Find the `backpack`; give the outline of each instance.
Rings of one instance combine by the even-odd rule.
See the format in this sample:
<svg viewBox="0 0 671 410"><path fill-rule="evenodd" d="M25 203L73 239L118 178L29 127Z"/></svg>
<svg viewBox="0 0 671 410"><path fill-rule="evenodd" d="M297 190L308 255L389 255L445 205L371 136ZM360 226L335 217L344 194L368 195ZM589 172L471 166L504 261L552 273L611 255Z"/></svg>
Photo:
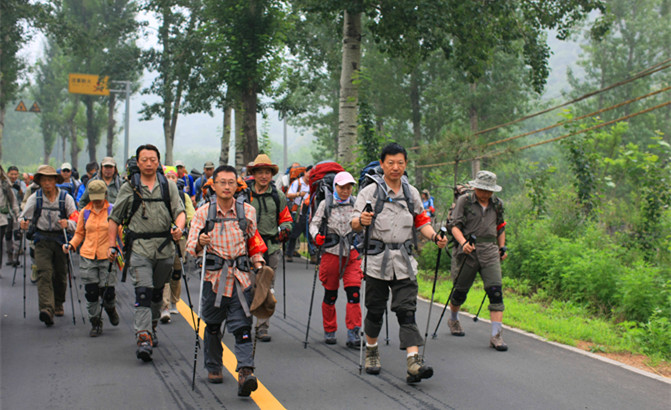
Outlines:
<svg viewBox="0 0 671 410"><path fill-rule="evenodd" d="M90 209L84 209L83 212L83 220L84 226L85 226L90 215L91 211ZM109 204L108 207L107 211L108 217L111 213L113 208L113 204Z"/></svg>
<svg viewBox="0 0 671 410"><path fill-rule="evenodd" d="M474 195L474 189L468 184L457 184L453 189L453 201L447 213L447 225L449 226L453 218L453 213L458 199L465 195ZM505 226L504 215L503 217L504 210L502 201L493 194L491 198L497 217L497 232ZM449 242L454 244L456 240L451 233L451 229L448 229ZM467 201L468 207L464 212L470 212L470 200Z"/></svg>
<svg viewBox="0 0 671 410"><path fill-rule="evenodd" d="M301 177L305 174L306 170L305 166L296 165L289 168L287 172L289 176L289 180L288 185L284 186L281 187L282 191L286 194L289 188L295 180Z"/></svg>
<svg viewBox="0 0 671 410"><path fill-rule="evenodd" d="M372 182L373 181L365 176L367 175L372 175L376 174L383 175L383 173L378 160L371 162L363 168L360 172L359 180L358 181L359 191Z"/></svg>
<svg viewBox="0 0 671 410"><path fill-rule="evenodd" d="M314 215L320 203L326 199L327 203L322 224L324 228L333 207L333 186L335 175L340 172L345 171L343 167L338 163L333 161L323 161L315 164L311 171L309 181L310 192L309 201L309 215Z"/></svg>
<svg viewBox="0 0 671 410"><path fill-rule="evenodd" d="M217 218L217 213L216 196L212 196L209 201L208 213L205 224L201 233L206 233L212 231L216 224L228 220L227 218ZM239 227L243 233L245 240L247 240L248 236L247 232L248 222L245 216L244 209L244 204L246 201L245 195L238 195L235 200L235 209Z"/></svg>
<svg viewBox="0 0 671 410"><path fill-rule="evenodd" d="M249 186L248 191L245 192L245 195L248 195L249 203L256 199L258 199L265 204L265 197L271 197L275 203L276 209L276 222L278 226L279 224L281 207L280 203L279 194L276 186L272 183L270 184L271 188L271 193L256 194L253 188L255 181L251 180L253 181L249 181ZM261 212L257 212L257 224L260 220L260 216Z"/></svg>
<svg viewBox="0 0 671 410"><path fill-rule="evenodd" d="M36 203L34 213L28 230L26 234L27 239L32 240L34 239L37 229L37 222L41 215L42 209L55 210L57 209L59 212L60 219L68 219L65 202L68 194L65 190L59 188L58 203L58 208L43 208L43 192L41 188L35 192L36 198Z"/></svg>

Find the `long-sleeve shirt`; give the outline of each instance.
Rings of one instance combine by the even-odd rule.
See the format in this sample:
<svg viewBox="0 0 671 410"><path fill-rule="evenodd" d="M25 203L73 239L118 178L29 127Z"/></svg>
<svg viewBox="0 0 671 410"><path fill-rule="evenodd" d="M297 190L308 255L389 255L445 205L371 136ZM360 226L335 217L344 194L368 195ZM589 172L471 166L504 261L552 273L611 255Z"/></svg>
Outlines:
<svg viewBox="0 0 671 410"><path fill-rule="evenodd" d="M98 260L106 259L109 246L108 241L108 214L109 202L105 200L102 209L96 211L90 202L80 213L74 236L69 242L76 250L81 244L80 253L81 256L91 260L100 259ZM89 215L85 223L85 215Z"/></svg>
<svg viewBox="0 0 671 410"><path fill-rule="evenodd" d="M354 210L353 205L356 199L353 195L348 204L336 204L334 199L333 206L328 221L328 228L326 233L334 233L343 238L352 231L351 224L353 217L352 215ZM326 208L326 200L323 200L319 205L315 214L310 223L309 228L310 235L315 238L321 227L322 221ZM325 249L325 252L336 255L340 255L340 244ZM354 244L350 244L350 249L343 249L345 255L349 255L349 251Z"/></svg>
<svg viewBox="0 0 671 410"><path fill-rule="evenodd" d="M15 195L13 190L8 182L2 181L3 186L0 190L0 227L8 224L10 219L16 219L19 215L19 209L18 202Z"/></svg>
<svg viewBox="0 0 671 410"><path fill-rule="evenodd" d="M230 208L223 211L217 203L217 219L227 219L217 223L209 234L211 241L207 248L207 252L218 256L226 260L234 260L239 257L248 254L246 237L240 228L235 208L235 201ZM192 221L186 245L186 251L197 258L196 248L199 236L205 225L211 204L207 203L197 210ZM232 297L234 281L237 279L242 289L246 289L252 284L248 272L240 271L236 266L227 266L227 271L224 280L224 287L223 296ZM253 237L257 231L256 214L255 208L245 202L244 207L245 218L247 222L247 237ZM213 291L218 294L223 269L213 271L205 270L205 280L211 282ZM258 253L250 257L252 265L258 262L264 262L262 255Z"/></svg>

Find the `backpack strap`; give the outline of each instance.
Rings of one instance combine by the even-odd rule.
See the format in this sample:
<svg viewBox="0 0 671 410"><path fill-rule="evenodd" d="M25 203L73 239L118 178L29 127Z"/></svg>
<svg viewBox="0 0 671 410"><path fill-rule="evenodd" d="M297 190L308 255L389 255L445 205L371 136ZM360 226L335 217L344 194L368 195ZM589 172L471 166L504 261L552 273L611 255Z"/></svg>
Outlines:
<svg viewBox="0 0 671 410"><path fill-rule="evenodd" d="M85 226L90 215L91 210L89 208L85 208L82 213L83 213L83 220ZM111 204L109 204L107 210L108 217L111 214L113 208L113 205Z"/></svg>
<svg viewBox="0 0 671 410"><path fill-rule="evenodd" d="M217 210L216 197L214 197L209 201L208 215L203 229L200 233L207 233L213 230L216 224L232 219L230 218L217 218ZM248 238L247 230L248 224L244 211L244 206L245 200L242 194L235 200L236 214L236 219L246 241Z"/></svg>
<svg viewBox="0 0 671 410"><path fill-rule="evenodd" d="M67 194L64 190L60 190L59 195L58 201L59 205L59 212L62 220L63 219L68 219L68 217L66 207L66 202Z"/></svg>

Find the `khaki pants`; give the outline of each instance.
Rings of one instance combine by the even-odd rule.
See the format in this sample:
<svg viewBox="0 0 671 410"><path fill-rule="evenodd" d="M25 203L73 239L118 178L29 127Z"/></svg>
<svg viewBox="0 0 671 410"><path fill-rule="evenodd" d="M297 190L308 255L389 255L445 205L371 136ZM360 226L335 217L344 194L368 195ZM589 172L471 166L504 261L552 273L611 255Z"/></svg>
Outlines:
<svg viewBox="0 0 671 410"><path fill-rule="evenodd" d="M63 253L61 243L49 240L41 240L35 244L35 262L37 266L37 282L39 306L40 311L47 310L52 316L56 307L62 307L65 301L65 297L67 286L67 255Z"/></svg>
<svg viewBox="0 0 671 410"><path fill-rule="evenodd" d="M170 303L174 304L180 300L181 292L181 276L182 266L184 261L180 262L179 255L176 253L173 263L173 273L169 281L166 285L163 292L163 302L162 309L169 309ZM178 243L182 254L185 255L186 238L182 237ZM180 276L175 275L179 270Z"/></svg>

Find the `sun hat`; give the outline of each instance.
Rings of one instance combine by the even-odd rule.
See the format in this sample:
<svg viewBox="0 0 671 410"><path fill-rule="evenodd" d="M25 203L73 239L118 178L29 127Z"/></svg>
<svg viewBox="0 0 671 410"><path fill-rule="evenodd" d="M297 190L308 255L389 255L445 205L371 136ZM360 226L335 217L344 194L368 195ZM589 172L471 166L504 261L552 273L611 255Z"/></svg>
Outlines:
<svg viewBox="0 0 671 410"><path fill-rule="evenodd" d="M271 171L273 176L277 174L279 170L278 165L272 163L272 161L268 155L264 154L259 154L251 164L247 166L247 171L252 173L256 170L262 168L269 168Z"/></svg>
<svg viewBox="0 0 671 410"><path fill-rule="evenodd" d="M476 175L476 179L468 182L471 187L493 192L498 192L502 190L502 187L496 184L497 180L496 174L489 171L479 171Z"/></svg>
<svg viewBox="0 0 671 410"><path fill-rule="evenodd" d="M107 156L109 157L104 157L100 164L103 166L116 166L116 164L115 160L111 157Z"/></svg>
<svg viewBox="0 0 671 410"><path fill-rule="evenodd" d="M39 184L42 176L52 176L56 177L56 182L60 184L64 181L63 177L59 174L56 171L52 166L48 165L40 165L37 171L34 176L33 181Z"/></svg>

